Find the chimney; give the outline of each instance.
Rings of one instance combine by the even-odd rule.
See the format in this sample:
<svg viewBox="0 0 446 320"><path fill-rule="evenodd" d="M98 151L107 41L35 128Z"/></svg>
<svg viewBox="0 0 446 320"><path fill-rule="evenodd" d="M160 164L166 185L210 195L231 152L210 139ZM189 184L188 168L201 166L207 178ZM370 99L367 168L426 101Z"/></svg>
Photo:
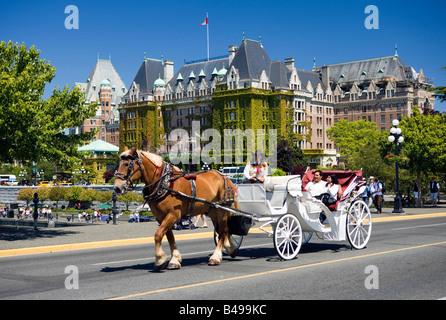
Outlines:
<svg viewBox="0 0 446 320"><path fill-rule="evenodd" d="M164 60L164 80L166 84L173 78L174 72L174 62L170 60Z"/></svg>
<svg viewBox="0 0 446 320"><path fill-rule="evenodd" d="M329 66L322 66L321 69L321 79L323 84L328 88L330 85L330 75Z"/></svg>
<svg viewBox="0 0 446 320"><path fill-rule="evenodd" d="M233 58L234 58L236 53L238 49L238 47L234 45L230 45L229 48L229 66L232 62Z"/></svg>
<svg viewBox="0 0 446 320"><path fill-rule="evenodd" d="M290 70L293 70L294 68L294 58L292 57L288 57L290 58L285 58L285 63L286 67Z"/></svg>

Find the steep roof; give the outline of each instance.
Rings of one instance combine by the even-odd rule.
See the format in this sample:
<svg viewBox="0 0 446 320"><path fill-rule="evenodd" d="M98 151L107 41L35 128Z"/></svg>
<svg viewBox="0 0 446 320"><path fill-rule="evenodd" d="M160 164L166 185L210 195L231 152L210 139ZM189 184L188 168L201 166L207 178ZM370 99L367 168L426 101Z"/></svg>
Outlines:
<svg viewBox="0 0 446 320"><path fill-rule="evenodd" d="M139 85L139 89L141 94L148 94L153 92L154 85L155 81L159 78L164 79L164 68L163 61L155 59L145 58L140 67L133 81L138 85ZM128 91L125 96L129 95Z"/></svg>
<svg viewBox="0 0 446 320"><path fill-rule="evenodd" d="M320 73L312 71L308 71L299 69L296 69L297 73L302 85L302 89L305 89L305 87L308 83L308 81L310 81L313 88L317 86L320 82L321 87L325 89L325 87L322 82Z"/></svg>
<svg viewBox="0 0 446 320"><path fill-rule="evenodd" d="M243 39L243 40L232 61L231 66L234 66L238 71L240 80L259 80L261 74L264 69L267 75L270 79L271 64L271 60L262 45L261 42L247 39Z"/></svg>
<svg viewBox="0 0 446 320"><path fill-rule="evenodd" d="M330 80L335 83L342 82L367 81L375 81L384 77L393 77L398 81L402 81L407 80L406 75L406 67L399 57L395 56L388 56L386 57L382 57L348 62L333 64L329 64ZM321 71L321 66L316 67L316 71Z"/></svg>
<svg viewBox="0 0 446 320"><path fill-rule="evenodd" d="M124 83L121 79L110 60L98 59L95 65L88 78L86 83L76 83L76 85L85 91L85 97L86 101L91 102L98 101L100 88L104 80L115 90L112 93L112 98L111 103L116 105L119 104L121 98L127 90Z"/></svg>

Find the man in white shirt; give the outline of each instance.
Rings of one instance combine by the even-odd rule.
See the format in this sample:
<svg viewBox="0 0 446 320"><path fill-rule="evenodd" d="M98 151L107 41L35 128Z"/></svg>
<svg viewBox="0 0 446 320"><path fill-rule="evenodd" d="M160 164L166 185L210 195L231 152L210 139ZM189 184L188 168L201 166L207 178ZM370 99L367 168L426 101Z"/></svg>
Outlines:
<svg viewBox="0 0 446 320"><path fill-rule="evenodd" d="M315 197L327 192L326 182L322 180L322 171L317 169L314 173L314 181L311 182L307 184L306 189L310 192L313 197Z"/></svg>

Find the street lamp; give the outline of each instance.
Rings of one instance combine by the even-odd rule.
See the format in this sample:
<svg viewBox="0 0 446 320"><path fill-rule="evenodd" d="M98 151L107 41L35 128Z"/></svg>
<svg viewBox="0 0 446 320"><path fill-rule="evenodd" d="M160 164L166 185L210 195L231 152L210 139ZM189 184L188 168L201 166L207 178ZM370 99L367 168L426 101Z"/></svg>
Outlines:
<svg viewBox="0 0 446 320"><path fill-rule="evenodd" d="M388 137L388 141L395 144L395 156L398 156L398 145L402 143L404 140L404 138L401 133L402 132L400 128L398 128L399 123L400 122L396 119L391 122L393 126L390 130L390 136ZM399 190L399 165L398 161L395 162L396 178L396 194L394 200L394 208L393 213L404 213L403 209L402 208L402 201L401 196Z"/></svg>

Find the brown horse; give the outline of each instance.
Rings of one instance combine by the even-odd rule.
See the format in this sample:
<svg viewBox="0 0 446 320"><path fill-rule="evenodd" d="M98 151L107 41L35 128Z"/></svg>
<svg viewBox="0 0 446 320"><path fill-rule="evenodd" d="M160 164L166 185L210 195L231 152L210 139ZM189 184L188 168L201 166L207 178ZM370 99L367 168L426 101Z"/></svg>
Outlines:
<svg viewBox="0 0 446 320"><path fill-rule="evenodd" d="M205 213L210 217L217 230L219 240L215 250L209 261L208 265L219 265L222 260L222 248L225 247L226 251L231 257L235 257L237 247L229 236L228 223L229 211L212 206L211 202L223 204L239 210L234 184L229 180L216 171L200 172L190 177L175 167L171 168L160 156L133 148L129 150L125 147L115 178L114 189L118 195L125 193L132 184L140 178L145 184L144 194L153 214L160 225L155 234L155 268L159 270L163 269L167 262L167 257L162 248L162 240L165 234L168 240L171 252L171 259L168 266L169 269L180 269L182 260L180 253L177 248L172 230L172 226L181 218L189 214L193 216ZM183 195L194 196L194 192L196 197L210 202L195 201ZM228 199L228 194L232 194L232 199ZM192 186L195 181L195 188Z"/></svg>

